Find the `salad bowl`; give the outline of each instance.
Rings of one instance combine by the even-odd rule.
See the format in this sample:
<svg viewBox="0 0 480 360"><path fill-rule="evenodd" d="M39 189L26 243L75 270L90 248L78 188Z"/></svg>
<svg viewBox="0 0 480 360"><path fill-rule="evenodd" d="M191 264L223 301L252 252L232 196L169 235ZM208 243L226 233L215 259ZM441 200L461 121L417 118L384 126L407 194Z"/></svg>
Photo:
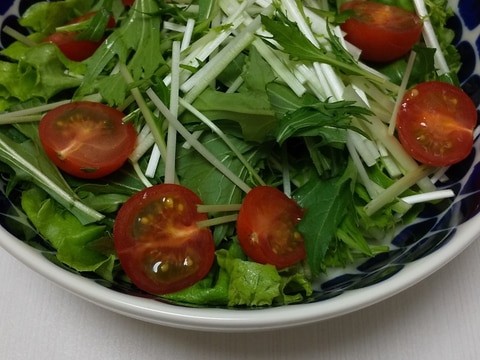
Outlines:
<svg viewBox="0 0 480 360"><path fill-rule="evenodd" d="M0 245L13 256L30 268L66 290L101 307L129 317L161 325L194 330L232 332L257 331L295 326L325 320L364 308L388 298L425 279L458 255L480 236L479 222L480 218L480 165L480 139L476 131L474 148L471 154L460 163L450 166L445 172L446 180L442 186L455 189L455 197L447 207L440 210L426 208L414 222L398 231L392 241L390 250L350 267L333 272L314 285L313 295L303 303L254 309L235 309L216 307L189 307L154 299L132 288L106 282L101 278L72 271L54 261L48 254L25 242L20 235L15 236L7 230L8 217L4 215L0 218ZM459 50L462 60L459 78L465 91L473 100L478 109L480 101L480 11L475 0L449 0L455 14L447 24L456 32L454 43ZM0 3L0 27L8 25L15 28L16 20L34 1L12 1ZM2 204L2 213L8 213L4 209L12 205L4 196L0 200ZM0 46L6 46L8 41L1 33ZM4 185L0 184L5 194Z"/></svg>

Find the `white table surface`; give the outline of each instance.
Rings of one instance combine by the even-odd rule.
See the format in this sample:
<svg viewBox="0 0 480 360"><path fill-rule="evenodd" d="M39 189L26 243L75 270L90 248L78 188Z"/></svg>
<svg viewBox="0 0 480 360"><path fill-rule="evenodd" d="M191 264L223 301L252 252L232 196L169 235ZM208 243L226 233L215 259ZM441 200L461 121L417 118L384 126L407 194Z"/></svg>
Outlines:
<svg viewBox="0 0 480 360"><path fill-rule="evenodd" d="M473 360L480 359L480 241L477 241L459 256L430 277L396 296L362 310L337 318L310 325L273 331L237 334L207 333L163 327L124 317L100 308L65 291L34 272L0 248L0 279L1 283L0 312L0 360L40 360L141 359L184 360L241 359L303 359L394 360L398 359Z"/></svg>

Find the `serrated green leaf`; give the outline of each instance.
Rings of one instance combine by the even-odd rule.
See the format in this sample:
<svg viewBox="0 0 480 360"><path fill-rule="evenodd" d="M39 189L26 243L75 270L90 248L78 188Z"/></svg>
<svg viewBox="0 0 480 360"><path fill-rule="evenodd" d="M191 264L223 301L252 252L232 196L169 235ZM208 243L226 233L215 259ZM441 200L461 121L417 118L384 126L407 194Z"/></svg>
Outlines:
<svg viewBox="0 0 480 360"><path fill-rule="evenodd" d="M101 85L99 90L102 95L111 91L112 84L107 81L98 84L97 80L105 69L114 61L126 64L135 82L141 79L149 79L161 65L165 63L162 55L161 38L161 29L160 4L154 0L138 0L130 10L128 19L107 38L92 56L85 61L88 67L85 77L79 90L77 96L90 93L96 86ZM108 99L118 104L124 100L116 94Z"/></svg>
<svg viewBox="0 0 480 360"><path fill-rule="evenodd" d="M296 191L293 195L300 206L306 209L305 215L300 222L297 227L304 237L307 256L307 262L312 272L312 276L318 276L324 268L323 261L330 244L335 238L337 230L350 206L352 196L349 191L347 182L339 181L338 177L326 180L314 179Z"/></svg>

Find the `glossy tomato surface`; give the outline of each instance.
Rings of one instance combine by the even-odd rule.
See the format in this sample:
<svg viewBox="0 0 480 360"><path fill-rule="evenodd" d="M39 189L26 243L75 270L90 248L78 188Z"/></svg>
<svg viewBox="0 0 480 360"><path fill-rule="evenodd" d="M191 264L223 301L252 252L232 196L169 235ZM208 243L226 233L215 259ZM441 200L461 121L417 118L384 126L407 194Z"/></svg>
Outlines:
<svg viewBox="0 0 480 360"><path fill-rule="evenodd" d="M472 149L473 143L473 131L477 121L477 114L475 106L470 98L459 88L443 82L431 81L417 85L405 93L397 118L397 132L402 145L411 156L421 163L434 166L447 166L458 162L468 156Z"/></svg>
<svg viewBox="0 0 480 360"><path fill-rule="evenodd" d="M136 132L132 125L123 123L124 113L110 107L99 103L83 101L66 104L49 111L42 119L39 124L39 134L41 143L47 155L60 169L74 176L82 178L100 178L113 172L122 166L133 150L136 142Z"/></svg>
<svg viewBox="0 0 480 360"><path fill-rule="evenodd" d="M200 198L192 191L182 186L173 184L161 184L147 188L131 197L121 208L117 215L114 226L114 244L122 267L127 275L138 288L153 294L164 294L177 291L192 285L203 278L209 272L214 260L215 247L212 234L209 228L199 228L196 223L207 218L206 214L197 212L197 204L201 203Z"/></svg>
<svg viewBox="0 0 480 360"><path fill-rule="evenodd" d="M304 210L293 200L289 198L282 192L274 187L266 186L258 186L248 192L242 204L237 221L237 232L239 241L244 251L252 260L264 264L271 264L279 268L291 266L303 260L306 256L303 236L296 230L296 226L303 216Z"/></svg>
<svg viewBox="0 0 480 360"><path fill-rule="evenodd" d="M81 40L77 40L79 33L75 32L56 32L44 38L43 42L49 42L55 44L66 57L74 61L83 61L92 55L102 43L103 39L99 41ZM79 23L87 20L96 14L95 12L91 12L76 18L68 23L71 24ZM112 16L107 24L107 28L111 28L115 27L115 21Z"/></svg>
<svg viewBox="0 0 480 360"><path fill-rule="evenodd" d="M341 29L346 33L345 39L362 50L361 57L365 60L375 62L387 62L392 61L406 55L420 38L423 26L420 18L414 13L395 6L387 5L369 1L350 1L345 3L340 7L340 11L352 11L352 16L341 25Z"/></svg>

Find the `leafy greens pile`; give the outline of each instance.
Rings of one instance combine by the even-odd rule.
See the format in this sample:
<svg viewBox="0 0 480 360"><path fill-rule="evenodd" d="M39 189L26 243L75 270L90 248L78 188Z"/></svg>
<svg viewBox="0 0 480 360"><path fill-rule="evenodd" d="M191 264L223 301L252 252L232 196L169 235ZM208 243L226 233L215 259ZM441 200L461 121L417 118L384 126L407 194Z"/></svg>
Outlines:
<svg viewBox="0 0 480 360"><path fill-rule="evenodd" d="M388 135L386 123L392 113L405 73L410 70L409 84L440 78L456 83L458 55L450 44L454 34L443 26L449 15L445 0L427 1L431 22L440 41L440 52L424 45L416 47L415 65L409 69L405 58L376 71L359 62L340 39L336 9L339 3L284 0L275 1L199 0L188 4L156 0L136 0L132 8L127 10L119 0L67 0L34 4L19 21L32 31L27 40L39 43L33 46L17 40L0 53L0 159L6 186L2 189L13 201L7 223L13 233L55 255L56 260L74 271L93 272L110 282L127 282L113 251L111 231L117 208L135 192L172 176L199 195L205 204L240 204L246 190L260 183L280 187L308 210L298 229L305 236L307 263L278 272L273 266L249 262L237 243L233 222L213 227L218 259L207 278L187 289L165 298L196 305L258 306L299 302L312 293L311 281L334 267L344 267L360 257L372 256L389 248L383 241L393 234L397 225L411 221L422 207L403 202L399 197L436 189L426 176L431 172L408 157L393 136ZM89 99L120 108L137 127L140 141L128 164L116 173L98 181L78 180L62 173L48 160L39 143L36 123L43 112L69 100ZM113 14L118 24L94 55L81 63L68 60L54 45L39 41L77 15L93 10L99 12L83 28L81 37L94 38L105 31L105 18ZM174 145L165 142L170 130L169 115L178 118L187 131L198 136L199 147L179 137ZM440 72L434 57L443 52L450 67ZM204 153L213 154L230 175L211 164ZM407 185L393 194L387 190L402 177ZM173 150L175 174L164 163ZM154 104L173 102L173 108L158 111ZM413 2L402 0L395 4L413 9ZM173 83L177 71L180 84ZM222 216L220 209L211 216Z"/></svg>

